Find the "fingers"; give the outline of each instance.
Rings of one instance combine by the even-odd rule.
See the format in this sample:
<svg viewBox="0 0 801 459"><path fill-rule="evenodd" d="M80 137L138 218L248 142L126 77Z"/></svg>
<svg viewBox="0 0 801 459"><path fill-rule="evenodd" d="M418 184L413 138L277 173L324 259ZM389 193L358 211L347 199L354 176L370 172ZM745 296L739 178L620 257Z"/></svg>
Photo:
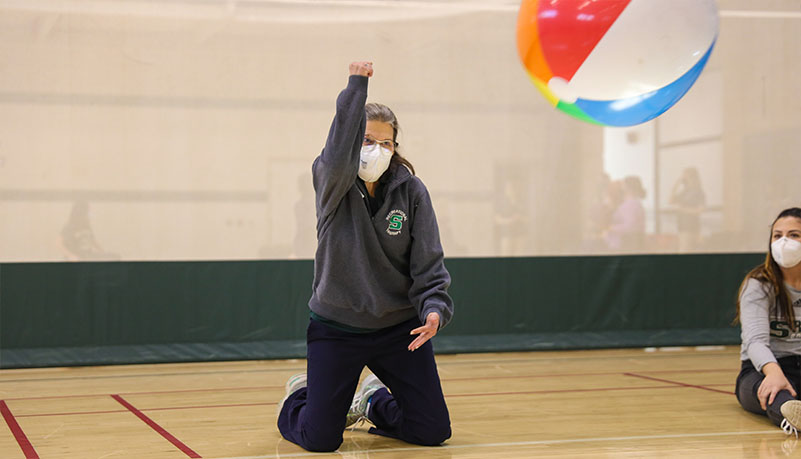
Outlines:
<svg viewBox="0 0 801 459"><path fill-rule="evenodd" d="M794 392L791 386L787 385L789 386L782 388L777 387L768 389L764 393L759 395L760 403L763 409L767 409L767 405L768 406L773 404L776 396L780 391L786 389L789 391Z"/></svg>
<svg viewBox="0 0 801 459"><path fill-rule="evenodd" d="M427 339L422 339L422 334L421 337L416 338L408 347L408 350L413 352L414 351L424 344Z"/></svg>
<svg viewBox="0 0 801 459"><path fill-rule="evenodd" d="M416 339L412 341L408 347L408 351L413 351L417 349L424 344L434 336L436 335L437 331L437 326L428 324L417 328L410 331L410 335L419 335Z"/></svg>
<svg viewBox="0 0 801 459"><path fill-rule="evenodd" d="M434 334L424 333L411 342L407 349L410 351L414 351L420 347L428 341Z"/></svg>
<svg viewBox="0 0 801 459"><path fill-rule="evenodd" d="M788 389L792 396L795 397L797 396L796 390L792 387L794 386L788 384Z"/></svg>
<svg viewBox="0 0 801 459"><path fill-rule="evenodd" d="M409 345L408 348L409 351L413 351L420 347L424 342L420 342L423 335L416 337Z"/></svg>
<svg viewBox="0 0 801 459"><path fill-rule="evenodd" d="M420 327L419 327L410 331L410 335L421 334L423 335L428 334L431 336L435 335L437 331L437 327L435 326L429 325L425 325Z"/></svg>
<svg viewBox="0 0 801 459"><path fill-rule="evenodd" d="M764 385L760 385L759 389L758 387L757 395L760 405L763 410L766 410L767 408L766 404L768 397L769 392Z"/></svg>

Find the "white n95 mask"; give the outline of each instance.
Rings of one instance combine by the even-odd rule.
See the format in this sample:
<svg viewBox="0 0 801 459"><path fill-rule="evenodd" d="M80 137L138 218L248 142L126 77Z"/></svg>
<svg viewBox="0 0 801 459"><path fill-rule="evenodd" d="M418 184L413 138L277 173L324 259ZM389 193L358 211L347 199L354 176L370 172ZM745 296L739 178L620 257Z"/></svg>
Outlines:
<svg viewBox="0 0 801 459"><path fill-rule="evenodd" d="M783 237L771 243L771 252L774 260L783 268L792 268L801 262L801 242Z"/></svg>
<svg viewBox="0 0 801 459"><path fill-rule="evenodd" d="M359 177L366 182L376 182L386 170L389 166L392 155L392 151L382 147L378 143L368 146L362 146L360 154L360 159L358 173Z"/></svg>

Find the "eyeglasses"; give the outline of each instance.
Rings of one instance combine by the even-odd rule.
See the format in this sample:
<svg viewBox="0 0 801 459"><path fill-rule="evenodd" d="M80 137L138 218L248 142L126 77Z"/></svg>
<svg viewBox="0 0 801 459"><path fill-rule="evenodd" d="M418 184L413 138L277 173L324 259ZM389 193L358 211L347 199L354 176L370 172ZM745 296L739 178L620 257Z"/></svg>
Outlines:
<svg viewBox="0 0 801 459"><path fill-rule="evenodd" d="M394 141L390 139L382 140L378 140L365 136L363 140L363 146L371 146L377 144L382 147L388 150L393 150L398 144Z"/></svg>

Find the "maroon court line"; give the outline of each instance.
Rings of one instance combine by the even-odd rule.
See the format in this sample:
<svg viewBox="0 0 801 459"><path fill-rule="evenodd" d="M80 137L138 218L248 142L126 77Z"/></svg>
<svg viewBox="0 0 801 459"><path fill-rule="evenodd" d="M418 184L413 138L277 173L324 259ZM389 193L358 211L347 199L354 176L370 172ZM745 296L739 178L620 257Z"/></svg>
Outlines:
<svg viewBox="0 0 801 459"><path fill-rule="evenodd" d="M109 375L58 377L11 379L0 379L0 384L8 383L90 379L113 379L162 376L192 376L234 373L270 373L303 371L306 367L289 367L285 368L254 369L244 370L220 370L165 373L136 373L124 375ZM633 353L629 355L622 355L575 357L562 357L559 359L572 361L585 360L612 360L642 356L641 353ZM443 367L482 364L498 364L497 360L489 360L479 359L439 363L438 365ZM513 359L503 360L502 363L526 363L556 360L553 356L533 359ZM697 355L679 354L649 354L646 358L653 358L700 357ZM736 350L726 351L715 352L714 355L736 354ZM713 353L709 353L701 357L707 357Z"/></svg>
<svg viewBox="0 0 801 459"><path fill-rule="evenodd" d="M459 397L472 397L506 395L517 395L540 394L559 393L582 392L638 390L645 389L674 389L681 388L674 384L670 384L663 386L641 386L602 388L579 389L570 389L548 390L533 391L478 393L454 394L446 394L444 398ZM195 405L176 407L163 407L145 408L136 411L143 413L153 411L166 411L175 410L198 409L225 408L276 405L278 402L261 402L257 403L230 404L212 405ZM123 410L105 410L103 411L94 411L51 413L23 414L16 417L40 417L59 416L82 415L124 413L129 411Z"/></svg>
<svg viewBox="0 0 801 459"><path fill-rule="evenodd" d="M601 376L606 376L625 375L626 372L616 372L577 373L557 373L549 374L527 375L493 376L487 376L471 378L470 377L460 378L444 378L440 380L444 382L459 381L476 381L502 379L527 379L561 377L578 377ZM740 371L736 369L701 369L699 370L649 370L648 373L713 373L717 372L726 373L730 373Z"/></svg>
<svg viewBox="0 0 801 459"><path fill-rule="evenodd" d="M648 373L705 373L728 372L739 372L739 368L733 368L731 369L698 369L690 370L692 369L676 370L669 369L661 370L649 370Z"/></svg>
<svg viewBox="0 0 801 459"><path fill-rule="evenodd" d="M677 389L683 385L673 383L669 381L664 381L672 384L664 386L641 386L619 387L598 388L578 389L560 389L533 391L507 392L483 393L451 394L446 394L444 398L457 397L491 396L502 395L519 395L538 394L561 393L591 392L614 391L638 390L657 389ZM685 385L688 387L697 387L695 386ZM730 392L718 391L728 394ZM698 386L700 389L705 387ZM716 384L720 386L725 384Z"/></svg>
<svg viewBox="0 0 801 459"><path fill-rule="evenodd" d="M598 388L578 389L566 389L510 392L491 392L456 394L445 394L445 398L515 395L526 395L560 393L591 392L636 390L653 389L677 389L682 387L673 383L662 386L641 386ZM136 411L140 413L154 411L163 411L193 409L227 408L238 407L244 407L276 405L278 402L259 402L257 403L227 404L213 405L195 405L176 407L163 407L145 408ZM102 411L68 412L60 413L42 413L22 415L16 417L36 417L59 416L100 414L120 413L127 412L123 410L105 410Z"/></svg>
<svg viewBox="0 0 801 459"><path fill-rule="evenodd" d="M25 455L26 459L39 459L39 456L17 422L4 400L0 400L0 411L17 442Z"/></svg>
<svg viewBox="0 0 801 459"><path fill-rule="evenodd" d="M241 370L224 370L184 372L170 373L136 373L120 375L105 375L83 376L57 377L32 378L10 379L0 379L0 384L9 383L34 382L65 381L91 379L117 379L147 377L182 376L198 376L220 374L255 373L272 373L285 372L290 373L305 370L305 367L302 368L288 368Z"/></svg>
<svg viewBox="0 0 801 459"><path fill-rule="evenodd" d="M721 390L712 388L707 386L696 385L690 384L658 378L642 375L631 373L624 373L624 375L629 376L655 381L668 383L686 387L699 389L731 395L734 395L734 392Z"/></svg>
<svg viewBox="0 0 801 459"><path fill-rule="evenodd" d="M125 393L120 393L121 396L140 395L155 395L179 393L206 392L227 392L259 390L284 389L285 385L275 385L273 386L261 386L239 387L227 387L212 389L182 389L158 391L129 392ZM109 394L71 394L69 395L47 396L25 397L7 398L4 400L44 400L55 399L78 398L90 398L105 397Z"/></svg>
<svg viewBox="0 0 801 459"><path fill-rule="evenodd" d="M192 458L201 458L201 456L164 429L158 424L117 394L111 394L112 399L113 398L139 418L163 437L169 441L188 456Z"/></svg>
<svg viewBox="0 0 801 459"><path fill-rule="evenodd" d="M670 384L665 386L647 386L576 389L567 389L511 392L452 394L446 394L445 398L456 397L469 397L503 395L515 395L561 393L580 392L607 391L639 390L644 389L674 389L682 386L694 388L697 386L680 384L672 381L662 381ZM142 408L139 412L197 409L228 408L277 405L277 402L258 402L253 403L207 405L194 405L175 407L164 407ZM16 418L27 417L37 417L83 415L123 413L128 411L124 410L104 410L100 411L90 411L72 412L27 414L17 415ZM711 390L710 386L729 386L729 383L717 383L701 387ZM129 393L128 395L150 394L148 391L139 393ZM638 376L628 372L623 375ZM172 391L164 391L159 393L169 393ZM640 376L647 379L661 380ZM730 393L724 391L717 392ZM217 390L226 390L222 388Z"/></svg>
<svg viewBox="0 0 801 459"><path fill-rule="evenodd" d="M620 387L599 388L577 389L560 389L550 390L528 391L506 392L482 393L450 394L446 394L444 398L459 397L495 396L504 395L528 395L539 394L562 393L592 392L615 391L637 390L654 389L675 389L679 388L676 384L664 386L642 386Z"/></svg>
<svg viewBox="0 0 801 459"><path fill-rule="evenodd" d="M208 405L193 405L174 407L165 407L143 408L139 412L162 411L197 409L226 408L262 406L277 405L277 402L252 402L254 403L230 404ZM123 413L127 413L127 410L106 410L102 411L67 412L57 413L41 413L22 415L16 417L36 417L59 416L82 415L102 414Z"/></svg>
<svg viewBox="0 0 801 459"><path fill-rule="evenodd" d="M129 410L119 409L121 410L112 410L90 411L63 412L59 413L47 413L25 414L15 416L19 418L38 417L63 416L80 415L110 414L121 413L129 413Z"/></svg>
<svg viewBox="0 0 801 459"><path fill-rule="evenodd" d="M507 379L537 379L557 377L579 377L627 375L629 373L621 372L598 372L596 373L563 373L528 375L490 376L470 378L442 378L441 382L473 381ZM212 389L186 389L155 391L132 392L122 393L118 394L127 396L134 395L152 395L178 393L205 392L216 392L262 390L284 389L284 385L267 385L265 386L227 387ZM25 397L6 398L5 400L44 400L49 399L105 397L109 394L72 394L68 395ZM731 372L737 370L725 369L703 369L701 370L649 370L648 373L704 373Z"/></svg>

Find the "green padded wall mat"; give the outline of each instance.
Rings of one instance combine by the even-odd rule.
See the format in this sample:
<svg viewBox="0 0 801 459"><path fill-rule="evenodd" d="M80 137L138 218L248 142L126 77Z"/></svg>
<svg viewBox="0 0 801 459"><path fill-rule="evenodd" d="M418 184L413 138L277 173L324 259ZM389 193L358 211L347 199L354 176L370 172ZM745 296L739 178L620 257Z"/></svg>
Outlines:
<svg viewBox="0 0 801 459"><path fill-rule="evenodd" d="M0 368L304 357L305 333L313 273L312 260L269 260L257 261L38 263L0 263ZM435 339L437 352L461 352L725 344L738 343L739 328L731 326L737 289L744 274L763 259L764 254L593 256L502 258L461 258L445 260L454 281L450 290L456 306L454 320Z"/></svg>

